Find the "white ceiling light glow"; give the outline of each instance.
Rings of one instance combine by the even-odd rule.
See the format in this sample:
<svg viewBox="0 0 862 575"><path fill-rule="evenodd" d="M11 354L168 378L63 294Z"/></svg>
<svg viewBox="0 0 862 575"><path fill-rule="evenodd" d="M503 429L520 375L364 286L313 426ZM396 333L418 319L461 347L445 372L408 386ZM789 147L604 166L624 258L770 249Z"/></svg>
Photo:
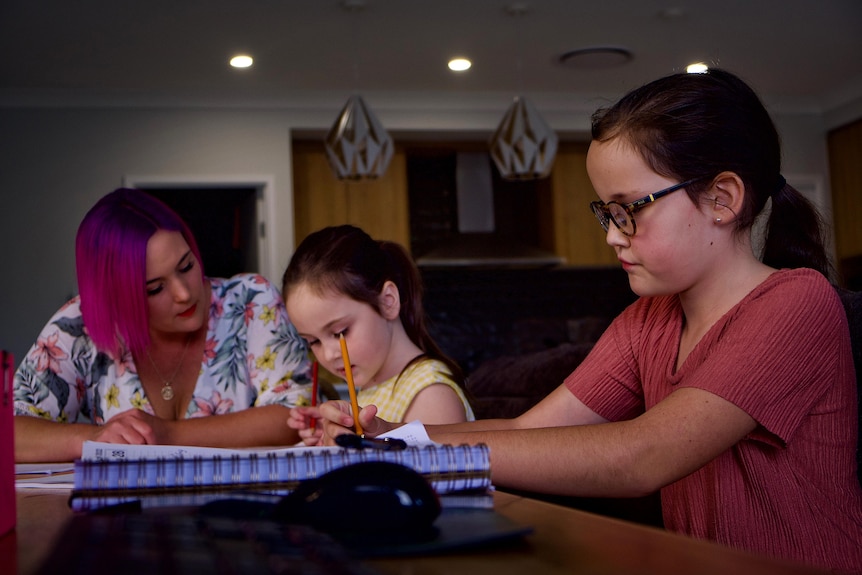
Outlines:
<svg viewBox="0 0 862 575"><path fill-rule="evenodd" d="M708 66L704 63L700 62L691 64L686 67L686 73L704 73L708 71Z"/></svg>
<svg viewBox="0 0 862 575"><path fill-rule="evenodd" d="M472 62L468 59L459 57L453 59L448 62L448 68L453 71L458 72L462 72L468 70L472 66Z"/></svg>
<svg viewBox="0 0 862 575"><path fill-rule="evenodd" d="M238 55L231 58L230 63L231 66L237 68L248 68L252 66L253 62L253 57L246 55Z"/></svg>

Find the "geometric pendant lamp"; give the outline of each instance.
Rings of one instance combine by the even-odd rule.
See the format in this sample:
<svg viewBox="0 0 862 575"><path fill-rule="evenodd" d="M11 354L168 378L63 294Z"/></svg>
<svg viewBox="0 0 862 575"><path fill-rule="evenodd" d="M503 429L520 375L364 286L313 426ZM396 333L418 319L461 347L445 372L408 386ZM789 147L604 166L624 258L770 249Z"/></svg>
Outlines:
<svg viewBox="0 0 862 575"><path fill-rule="evenodd" d="M524 98L516 96L490 141L490 153L502 177L508 180L527 180L547 177L550 173L557 150L557 137L530 102Z"/></svg>
<svg viewBox="0 0 862 575"><path fill-rule="evenodd" d="M332 169L338 179L357 180L367 178L377 178L385 173L393 154L392 139L359 95L352 95L336 119L325 140L325 147Z"/></svg>

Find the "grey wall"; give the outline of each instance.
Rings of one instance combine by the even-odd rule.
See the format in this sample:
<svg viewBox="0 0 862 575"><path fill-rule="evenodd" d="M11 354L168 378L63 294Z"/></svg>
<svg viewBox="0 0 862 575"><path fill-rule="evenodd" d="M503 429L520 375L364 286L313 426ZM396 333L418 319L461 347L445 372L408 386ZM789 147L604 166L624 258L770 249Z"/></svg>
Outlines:
<svg viewBox="0 0 862 575"><path fill-rule="evenodd" d="M265 275L277 282L293 249L293 226L290 139L293 130L324 130L335 117L341 102L311 111L218 109L212 110L0 108L0 233L2 281L0 285L0 347L11 350L19 361L51 314L77 291L74 262L74 237L82 216L99 197L121 185L127 176L156 176L209 179L263 176L271 182L270 215L273 251ZM452 131L491 131L501 116L507 101L497 110L479 105L470 110L411 109L384 103L377 110L382 123L392 132ZM819 115L775 116L785 143L785 172L819 176L829 197L824 118ZM559 131L583 132L588 123L589 111L553 110L545 115L549 124Z"/></svg>
<svg viewBox="0 0 862 575"><path fill-rule="evenodd" d="M241 175L268 178L273 183L272 212L273 244L284 248L273 256L272 260L285 262L292 249L293 225L291 193L290 119L269 112L121 110L6 110L0 110L0 195L2 202L0 237L2 269L6 270L0 293L0 344L20 358L50 315L77 290L74 262L74 237L81 218L98 198L123 184L123 177L153 175L216 179ZM274 280L281 270L268 269L266 274Z"/></svg>

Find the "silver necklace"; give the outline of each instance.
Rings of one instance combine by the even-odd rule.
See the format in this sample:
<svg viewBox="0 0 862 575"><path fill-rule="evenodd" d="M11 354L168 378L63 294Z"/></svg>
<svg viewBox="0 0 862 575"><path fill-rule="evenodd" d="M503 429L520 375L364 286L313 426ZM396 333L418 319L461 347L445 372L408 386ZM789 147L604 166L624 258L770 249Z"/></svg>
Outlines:
<svg viewBox="0 0 862 575"><path fill-rule="evenodd" d="M162 380L163 386L160 391L161 396L165 401L169 401L173 399L175 394L172 385L182 366L193 335L189 334L182 354L179 363L170 378L165 378L156 365L150 353L149 348L147 350L147 355L152 366L158 377Z"/></svg>

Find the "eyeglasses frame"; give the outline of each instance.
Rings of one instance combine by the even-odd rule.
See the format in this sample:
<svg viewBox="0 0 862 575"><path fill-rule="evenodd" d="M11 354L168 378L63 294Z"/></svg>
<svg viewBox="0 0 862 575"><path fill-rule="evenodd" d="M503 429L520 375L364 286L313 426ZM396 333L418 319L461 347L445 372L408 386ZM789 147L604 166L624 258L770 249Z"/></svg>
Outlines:
<svg viewBox="0 0 862 575"><path fill-rule="evenodd" d="M605 203L601 201L594 201L590 203L590 207L596 217L603 228L607 233L608 229L598 212L607 213L609 221L613 222L619 231L628 237L632 237L636 234L637 228L634 214L647 205L654 202L667 195L686 187L697 181L703 179L703 177L696 177L647 195L632 202L627 204L623 204L613 201ZM632 223L632 234L625 232L609 212L604 210L611 204L615 204L621 207L628 215Z"/></svg>

